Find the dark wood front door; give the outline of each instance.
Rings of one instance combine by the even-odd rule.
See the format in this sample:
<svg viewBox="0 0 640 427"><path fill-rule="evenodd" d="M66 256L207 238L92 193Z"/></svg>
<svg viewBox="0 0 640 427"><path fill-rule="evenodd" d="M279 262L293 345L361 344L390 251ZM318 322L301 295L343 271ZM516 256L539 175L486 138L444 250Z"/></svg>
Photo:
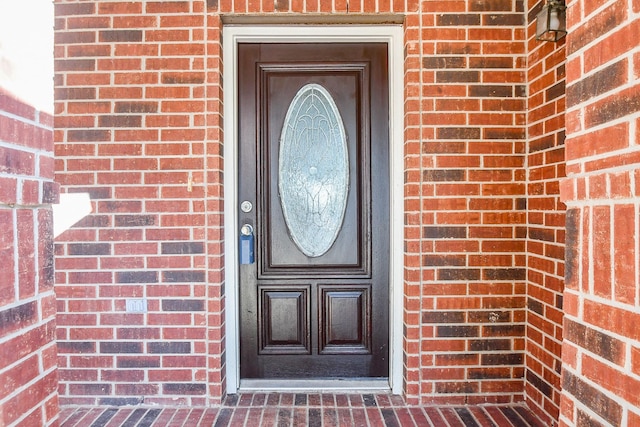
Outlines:
<svg viewBox="0 0 640 427"><path fill-rule="evenodd" d="M389 123L387 45L373 43L366 44L239 44L238 79L239 179L239 226L249 225L253 230L255 260L241 253L240 278L240 378L305 379L372 378L389 377ZM245 236L239 247L248 249L250 236Z"/></svg>

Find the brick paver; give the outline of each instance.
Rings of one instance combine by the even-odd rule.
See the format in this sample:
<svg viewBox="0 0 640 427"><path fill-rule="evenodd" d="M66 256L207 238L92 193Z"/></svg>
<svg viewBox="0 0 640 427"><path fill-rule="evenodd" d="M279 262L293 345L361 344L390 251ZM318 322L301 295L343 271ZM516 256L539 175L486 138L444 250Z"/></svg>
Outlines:
<svg viewBox="0 0 640 427"><path fill-rule="evenodd" d="M543 427L542 423L523 405L441 406L408 406L395 396L366 394L362 395L299 393L246 393L231 396L219 407L203 408L115 407L64 407L61 413L61 427L221 427L225 426L238 427L274 426L281 427L313 426L317 427L348 426L424 427L428 426L493 427Z"/></svg>

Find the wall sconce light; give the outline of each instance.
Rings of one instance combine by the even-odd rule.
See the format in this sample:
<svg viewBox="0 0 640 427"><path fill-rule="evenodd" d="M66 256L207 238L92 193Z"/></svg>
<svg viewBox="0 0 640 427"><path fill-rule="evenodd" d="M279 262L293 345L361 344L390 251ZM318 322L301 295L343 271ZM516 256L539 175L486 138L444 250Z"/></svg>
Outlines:
<svg viewBox="0 0 640 427"><path fill-rule="evenodd" d="M537 16L536 31L536 40L546 41L550 41L554 42L559 40L567 34L566 27L566 7L562 1L558 0L548 0Z"/></svg>

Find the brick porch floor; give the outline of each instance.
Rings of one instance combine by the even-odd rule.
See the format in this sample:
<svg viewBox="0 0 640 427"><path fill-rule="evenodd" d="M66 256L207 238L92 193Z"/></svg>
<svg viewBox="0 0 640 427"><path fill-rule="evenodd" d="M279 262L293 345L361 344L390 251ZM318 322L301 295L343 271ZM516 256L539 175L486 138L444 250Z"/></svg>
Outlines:
<svg viewBox="0 0 640 427"><path fill-rule="evenodd" d="M334 426L419 426L454 426L458 427L475 426L524 426L543 427L542 423L523 405L499 406L428 406L424 407L406 406L400 397L383 394L326 394L256 393L229 396L221 407L212 408L126 407L64 407L61 412L61 427L172 427L231 426L235 427L274 426L280 427L289 426L329 427Z"/></svg>

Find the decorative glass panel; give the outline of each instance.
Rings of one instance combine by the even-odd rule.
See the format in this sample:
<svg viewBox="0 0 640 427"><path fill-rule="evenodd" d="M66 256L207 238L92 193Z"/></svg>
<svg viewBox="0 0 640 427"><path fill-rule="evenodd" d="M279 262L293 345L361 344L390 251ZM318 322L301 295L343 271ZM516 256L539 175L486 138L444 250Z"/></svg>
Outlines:
<svg viewBox="0 0 640 427"><path fill-rule="evenodd" d="M349 187L349 163L347 142L343 122L334 100L325 88L317 84L308 84L299 90L288 109L280 140L279 163L279 193L285 221L292 239L303 253L310 257L317 257L326 253L332 246L341 228L345 212Z"/></svg>

